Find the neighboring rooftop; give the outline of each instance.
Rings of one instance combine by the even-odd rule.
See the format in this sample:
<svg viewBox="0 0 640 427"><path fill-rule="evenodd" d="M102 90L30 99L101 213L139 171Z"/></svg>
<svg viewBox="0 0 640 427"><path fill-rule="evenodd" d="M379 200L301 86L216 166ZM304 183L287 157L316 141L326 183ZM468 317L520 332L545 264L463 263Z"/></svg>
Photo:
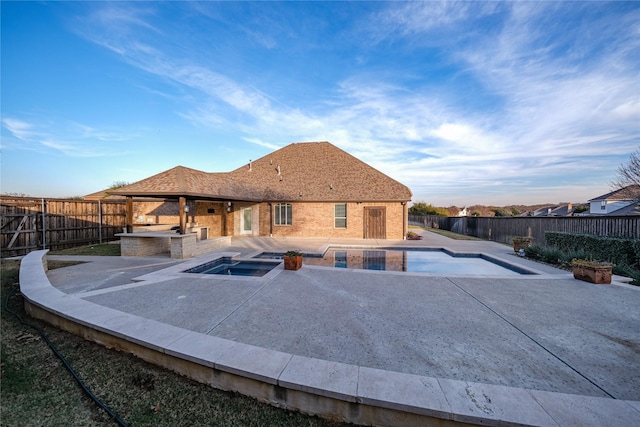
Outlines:
<svg viewBox="0 0 640 427"><path fill-rule="evenodd" d="M594 201L598 201L605 200L609 201L618 200L633 200L640 197L640 185L631 185L620 189L618 189L613 191L589 200L589 202Z"/></svg>

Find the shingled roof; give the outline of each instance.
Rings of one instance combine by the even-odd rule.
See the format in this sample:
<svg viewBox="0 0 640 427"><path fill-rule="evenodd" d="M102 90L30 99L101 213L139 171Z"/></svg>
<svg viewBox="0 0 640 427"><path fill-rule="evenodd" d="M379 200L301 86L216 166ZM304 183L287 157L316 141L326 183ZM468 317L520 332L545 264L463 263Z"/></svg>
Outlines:
<svg viewBox="0 0 640 427"><path fill-rule="evenodd" d="M254 186L263 186L265 193L264 200L296 201L409 201L412 195L409 188L328 142L307 142L291 144L233 171L228 175Z"/></svg>
<svg viewBox="0 0 640 427"><path fill-rule="evenodd" d="M613 191L595 198L589 200L590 202L593 201L607 200L611 201L620 200L632 200L640 197L640 185L629 185L629 186L619 189Z"/></svg>
<svg viewBox="0 0 640 427"><path fill-rule="evenodd" d="M391 178L328 142L308 142L291 144L233 171L225 173L209 173L179 166L137 182L108 192L113 195L169 197L185 196L189 197L228 200L267 201L409 201L412 195L409 188Z"/></svg>
<svg viewBox="0 0 640 427"><path fill-rule="evenodd" d="M171 169L129 185L106 192L113 195L156 197L175 197L184 196L196 198L210 198L226 200L237 200L239 195L242 200L258 201L262 199L263 191L258 188L253 188L249 185L237 181L229 177L227 173L208 173L182 166L178 166Z"/></svg>

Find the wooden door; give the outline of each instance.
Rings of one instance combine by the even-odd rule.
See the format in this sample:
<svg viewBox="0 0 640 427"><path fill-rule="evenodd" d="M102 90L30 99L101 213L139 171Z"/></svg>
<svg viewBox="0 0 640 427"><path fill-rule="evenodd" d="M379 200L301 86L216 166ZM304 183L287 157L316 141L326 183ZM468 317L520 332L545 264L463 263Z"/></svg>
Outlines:
<svg viewBox="0 0 640 427"><path fill-rule="evenodd" d="M386 207L364 207L364 239L386 239Z"/></svg>

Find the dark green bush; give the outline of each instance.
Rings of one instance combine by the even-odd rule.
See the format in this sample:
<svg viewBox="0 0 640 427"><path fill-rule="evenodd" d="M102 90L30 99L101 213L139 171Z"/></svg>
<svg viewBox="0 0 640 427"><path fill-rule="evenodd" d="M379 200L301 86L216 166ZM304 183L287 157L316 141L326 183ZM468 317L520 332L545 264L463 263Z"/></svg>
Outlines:
<svg viewBox="0 0 640 427"><path fill-rule="evenodd" d="M577 234L558 232L545 232L545 238L548 246L557 248L565 252L582 250L586 253L586 258L591 259L610 262L616 264L625 264L640 270L640 242L635 239L630 239L584 234Z"/></svg>
<svg viewBox="0 0 640 427"><path fill-rule="evenodd" d="M525 256L532 259L537 260L558 266L562 268L570 268L572 259L582 259L587 258L586 254L584 250L575 250L563 251L556 247L545 246L541 245L531 245L525 249Z"/></svg>
<svg viewBox="0 0 640 427"><path fill-rule="evenodd" d="M557 264L566 268L570 265L572 259L588 259L609 262L615 265L613 273L634 279L633 284L640 285L640 240L583 234L577 234L558 232L545 232L545 238L548 246L525 251L526 256L550 263L554 263L551 259L558 257Z"/></svg>
<svg viewBox="0 0 640 427"><path fill-rule="evenodd" d="M614 266L613 270L613 274L619 275L632 278L633 280L632 284L640 285L640 270L634 268L624 263Z"/></svg>

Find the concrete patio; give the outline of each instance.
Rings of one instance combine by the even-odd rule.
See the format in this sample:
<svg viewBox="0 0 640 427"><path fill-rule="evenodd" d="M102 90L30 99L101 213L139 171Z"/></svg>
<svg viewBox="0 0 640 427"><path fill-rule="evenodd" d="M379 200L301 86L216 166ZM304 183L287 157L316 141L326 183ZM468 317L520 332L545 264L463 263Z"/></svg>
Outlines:
<svg viewBox="0 0 640 427"><path fill-rule="evenodd" d="M225 389L233 389L282 406L358 423L385 425L441 425L458 422L483 425L639 425L640 419L640 289L615 280L613 285L595 285L575 280L569 272L517 257L509 246L483 241L454 240L424 231L421 241L392 241L273 238L236 238L222 251L248 257L264 251L281 252L294 248L310 254L320 252L328 245L404 247L444 247L454 251L483 253L540 273L512 278L501 277L369 271L307 266L296 272L284 271L281 266L263 278L187 275L181 271L212 256L179 262L166 256L144 257L47 257L51 259L82 259L88 263L49 271L46 276L21 271L21 288L37 317L55 316L52 322L71 330L74 324L95 329L105 343L104 333L172 357L208 365L217 373L204 381ZM270 383L269 391L250 390ZM220 371L232 376L220 380ZM308 396L321 396L322 404Z"/></svg>

